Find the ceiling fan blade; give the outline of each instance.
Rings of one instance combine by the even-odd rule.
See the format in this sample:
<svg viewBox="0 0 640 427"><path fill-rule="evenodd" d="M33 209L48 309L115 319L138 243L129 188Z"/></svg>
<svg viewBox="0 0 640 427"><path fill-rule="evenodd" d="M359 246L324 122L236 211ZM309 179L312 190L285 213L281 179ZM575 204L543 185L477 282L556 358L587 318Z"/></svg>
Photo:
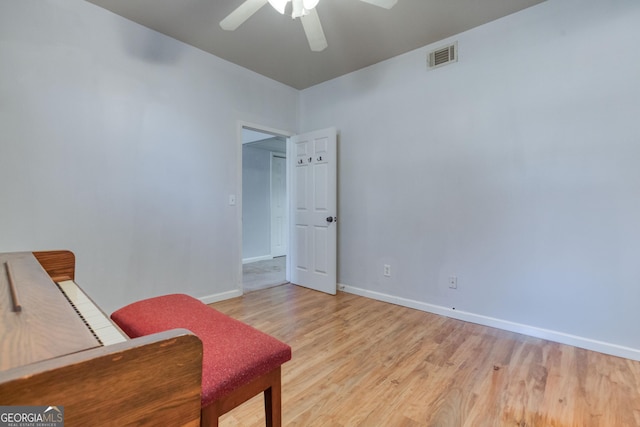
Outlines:
<svg viewBox="0 0 640 427"><path fill-rule="evenodd" d="M361 0L361 1L380 7L387 9L391 9L397 2L397 0Z"/></svg>
<svg viewBox="0 0 640 427"><path fill-rule="evenodd" d="M327 41L325 37L319 17L315 8L310 10L308 14L300 18L311 50L317 52L324 50L328 45Z"/></svg>
<svg viewBox="0 0 640 427"><path fill-rule="evenodd" d="M267 0L247 0L243 3L220 22L220 26L225 30L232 31L236 29L262 7L267 4Z"/></svg>

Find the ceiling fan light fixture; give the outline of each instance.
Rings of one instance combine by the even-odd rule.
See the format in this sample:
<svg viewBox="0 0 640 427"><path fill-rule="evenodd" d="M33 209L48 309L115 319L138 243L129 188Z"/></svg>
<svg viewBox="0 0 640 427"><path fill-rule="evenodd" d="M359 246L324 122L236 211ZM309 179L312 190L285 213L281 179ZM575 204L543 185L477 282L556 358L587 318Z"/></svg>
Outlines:
<svg viewBox="0 0 640 427"><path fill-rule="evenodd" d="M268 0L269 4L276 10L281 14L284 14L286 6L289 1L290 0Z"/></svg>
<svg viewBox="0 0 640 427"><path fill-rule="evenodd" d="M308 10L308 11L316 7L319 2L319 0L303 0L303 5L304 9Z"/></svg>
<svg viewBox="0 0 640 427"><path fill-rule="evenodd" d="M328 45L316 8L320 0L244 0L244 2L228 15L220 22L220 27L225 30L232 31L236 29L259 10L268 3L281 14L284 14L289 1L292 1L292 19L300 18L307 40L312 51L317 52L323 51ZM389 9L395 5L398 0L359 0L383 8Z"/></svg>
<svg viewBox="0 0 640 427"><path fill-rule="evenodd" d="M304 6L303 0L292 0L292 17L293 19L301 17L307 15L309 12Z"/></svg>
<svg viewBox="0 0 640 427"><path fill-rule="evenodd" d="M319 2L319 0L291 0L293 5L292 10L292 19L299 18L309 15L315 8Z"/></svg>

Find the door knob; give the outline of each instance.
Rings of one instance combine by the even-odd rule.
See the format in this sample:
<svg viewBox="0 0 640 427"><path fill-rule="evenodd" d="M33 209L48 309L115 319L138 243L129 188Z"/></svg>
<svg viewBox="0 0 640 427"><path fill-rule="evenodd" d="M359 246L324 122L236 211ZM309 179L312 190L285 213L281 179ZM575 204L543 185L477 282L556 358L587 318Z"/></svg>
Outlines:
<svg viewBox="0 0 640 427"><path fill-rule="evenodd" d="M334 217L330 216L326 218L326 221L329 223L331 223L335 221L337 222L337 217Z"/></svg>

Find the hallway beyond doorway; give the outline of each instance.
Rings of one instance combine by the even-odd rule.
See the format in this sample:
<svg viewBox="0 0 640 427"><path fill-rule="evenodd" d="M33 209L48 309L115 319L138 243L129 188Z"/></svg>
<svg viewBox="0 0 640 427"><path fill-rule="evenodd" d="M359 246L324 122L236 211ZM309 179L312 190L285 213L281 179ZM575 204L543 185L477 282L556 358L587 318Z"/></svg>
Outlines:
<svg viewBox="0 0 640 427"><path fill-rule="evenodd" d="M286 256L280 256L272 259L243 264L243 291L244 293L280 285L286 282Z"/></svg>

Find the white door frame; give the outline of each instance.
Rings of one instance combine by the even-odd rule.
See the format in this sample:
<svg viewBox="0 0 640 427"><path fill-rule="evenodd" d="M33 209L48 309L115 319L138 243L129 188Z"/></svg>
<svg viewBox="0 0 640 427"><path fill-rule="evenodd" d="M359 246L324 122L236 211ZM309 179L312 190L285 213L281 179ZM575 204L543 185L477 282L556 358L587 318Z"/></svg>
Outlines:
<svg viewBox="0 0 640 427"><path fill-rule="evenodd" d="M238 252L236 255L237 261L237 274L238 280L236 284L237 289L243 292L243 276L242 253L243 227L242 222L242 166L243 158L242 154L243 138L242 132L244 128L259 132L287 138L286 145L287 156L289 155L290 149L290 143L289 138L295 134L294 132L273 128L258 124L240 120L238 120L236 129L237 151L237 184L236 193L237 197L232 194L229 197L234 196L236 203L236 223L237 233L239 237ZM289 281L290 277L290 257L286 256L286 265L285 280ZM290 173L288 165L286 169L287 195L290 187Z"/></svg>

